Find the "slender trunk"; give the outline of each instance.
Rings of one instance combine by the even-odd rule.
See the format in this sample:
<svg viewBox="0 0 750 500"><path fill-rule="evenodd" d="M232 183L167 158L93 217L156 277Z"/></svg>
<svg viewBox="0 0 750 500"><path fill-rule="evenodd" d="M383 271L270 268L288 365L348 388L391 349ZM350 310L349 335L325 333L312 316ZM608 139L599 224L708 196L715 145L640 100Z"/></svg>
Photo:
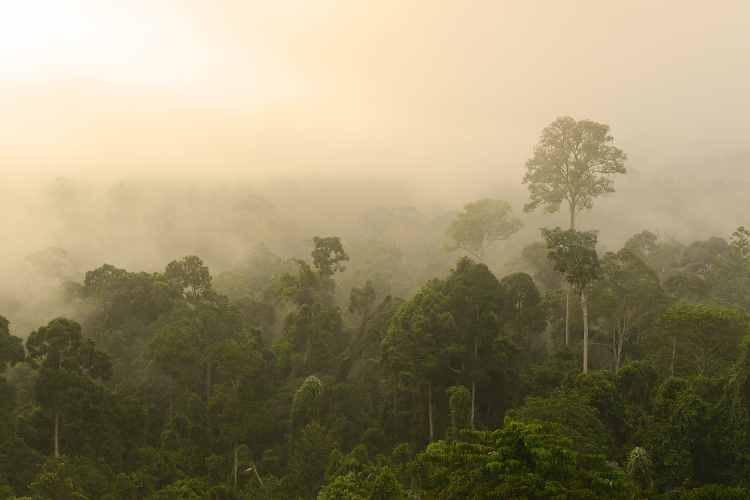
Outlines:
<svg viewBox="0 0 750 500"><path fill-rule="evenodd" d="M54 415L54 457L58 459L60 455L59 440L60 417L59 412L56 411Z"/></svg>
<svg viewBox="0 0 750 500"><path fill-rule="evenodd" d="M238 459L238 451L239 447L235 444L233 451L233 484L235 491L238 483L238 472L239 468Z"/></svg>
<svg viewBox="0 0 750 500"><path fill-rule="evenodd" d="M476 398L476 382L472 381L471 411L470 420L470 427L473 431L475 427L475 420Z"/></svg>
<svg viewBox="0 0 750 500"><path fill-rule="evenodd" d="M476 380L472 376L472 386L471 405L470 424L470 428L473 430L475 426L476 400ZM476 366L478 359L478 343L475 337L474 342L474 368L476 371Z"/></svg>
<svg viewBox="0 0 750 500"><path fill-rule="evenodd" d="M575 230L575 221L576 209L576 205L572 204L569 204L569 215L570 225L569 229L571 230Z"/></svg>
<svg viewBox="0 0 750 500"><path fill-rule="evenodd" d="M622 361L622 355L624 343L625 338L627 333L625 320L623 320L623 324L618 341L617 345L616 356L616 362L615 371L618 371L621 365Z"/></svg>
<svg viewBox="0 0 750 500"><path fill-rule="evenodd" d="M566 301L565 304L565 346L568 347L569 345L570 333L570 310L571 288L572 288L570 284L567 284L565 290ZM573 203L569 203L570 230L575 230L575 218L576 208Z"/></svg>
<svg viewBox="0 0 750 500"><path fill-rule="evenodd" d="M588 312L586 295L585 290L581 290L581 303L583 319L584 336L583 341L583 373L588 373L588 333L589 335L588 326Z"/></svg>
<svg viewBox="0 0 750 500"><path fill-rule="evenodd" d="M565 346L568 347L569 345L569 340L570 334L569 336L570 324L570 307L571 285L566 283L566 288L565 293L566 297L565 306Z"/></svg>
<svg viewBox="0 0 750 500"><path fill-rule="evenodd" d="M671 376L675 376L675 364L676 360L677 344L677 338L676 336L672 338L672 348L671 363L670 370Z"/></svg>
<svg viewBox="0 0 750 500"><path fill-rule="evenodd" d="M611 350L613 358L613 363L612 367L615 374L618 370L617 349L617 339L618 331L616 327L612 329L612 341Z"/></svg>
<svg viewBox="0 0 750 500"><path fill-rule="evenodd" d="M429 432L429 441L432 442L434 437L434 425L433 418L432 395L432 385L430 381L428 384L428 410Z"/></svg>

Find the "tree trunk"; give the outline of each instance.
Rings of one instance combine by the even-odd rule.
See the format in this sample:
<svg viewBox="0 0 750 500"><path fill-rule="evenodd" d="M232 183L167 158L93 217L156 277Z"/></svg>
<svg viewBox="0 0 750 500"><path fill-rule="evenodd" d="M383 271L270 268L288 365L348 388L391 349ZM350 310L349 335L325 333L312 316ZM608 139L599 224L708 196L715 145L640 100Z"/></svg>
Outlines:
<svg viewBox="0 0 750 500"><path fill-rule="evenodd" d="M570 225L569 229L571 230L575 230L575 223L576 205L572 203L569 203L569 215Z"/></svg>
<svg viewBox="0 0 750 500"><path fill-rule="evenodd" d="M571 286L569 283L566 285L565 292L566 299L565 306L565 346L568 347L569 345L570 331L570 310ZM570 230L575 230L575 216L576 208L573 203L569 203Z"/></svg>
<svg viewBox="0 0 750 500"><path fill-rule="evenodd" d="M54 441L54 457L58 459L60 455L59 440L60 417L59 412L56 411L54 415L54 435L53 439Z"/></svg>
<svg viewBox="0 0 750 500"><path fill-rule="evenodd" d="M472 377L472 386L471 405L470 424L470 428L473 430L475 426L476 400L476 381L474 377ZM476 366L478 358L478 343L475 337L474 342L474 368L476 371Z"/></svg>
<svg viewBox="0 0 750 500"><path fill-rule="evenodd" d="M582 290L580 295L581 299L581 303L583 319L584 336L583 337L583 373L588 373L588 333L589 335L588 326L588 312L586 295L585 290Z"/></svg>
<svg viewBox="0 0 750 500"><path fill-rule="evenodd" d="M569 345L569 340L570 334L569 336L570 324L570 304L571 288L570 284L566 284L566 288L565 293L566 297L565 308L565 346L568 347Z"/></svg>
<svg viewBox="0 0 750 500"><path fill-rule="evenodd" d="M476 382L472 380L472 387L471 404L470 427L473 431L475 427L475 420L476 398Z"/></svg>
<svg viewBox="0 0 750 500"><path fill-rule="evenodd" d="M238 457L238 451L239 447L235 444L233 451L233 484L235 491L238 484L238 472L239 468Z"/></svg>
<svg viewBox="0 0 750 500"><path fill-rule="evenodd" d="M617 328L612 328L612 341L611 350L613 358L612 363L613 363L612 368L614 373L616 373L618 369L617 350L617 334L618 336Z"/></svg>
<svg viewBox="0 0 750 500"><path fill-rule="evenodd" d="M674 378L675 372L676 353L677 351L677 338L675 335L672 339L672 349L671 362L670 371L672 377L673 375Z"/></svg>
<svg viewBox="0 0 750 500"><path fill-rule="evenodd" d="M432 395L432 385L430 381L428 384L428 410L429 432L429 441L432 442L434 438L434 425L433 418Z"/></svg>
<svg viewBox="0 0 750 500"><path fill-rule="evenodd" d="M622 353L624 344L624 340L627 332L626 327L627 329L625 320L623 320L623 324L620 333L616 347L615 372L619 370L622 360Z"/></svg>
<svg viewBox="0 0 750 500"><path fill-rule="evenodd" d="M312 347L312 339L311 335L308 334L307 338L306 339L306 346L304 360L304 366L306 367L308 366L311 355Z"/></svg>

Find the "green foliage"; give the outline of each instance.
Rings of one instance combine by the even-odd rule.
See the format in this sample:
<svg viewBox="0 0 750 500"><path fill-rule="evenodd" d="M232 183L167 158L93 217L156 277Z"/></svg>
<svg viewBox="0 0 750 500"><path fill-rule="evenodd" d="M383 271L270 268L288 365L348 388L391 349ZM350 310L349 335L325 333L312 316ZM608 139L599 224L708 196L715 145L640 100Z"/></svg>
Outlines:
<svg viewBox="0 0 750 500"><path fill-rule="evenodd" d="M723 374L728 370L734 360L740 340L748 333L747 314L739 309L703 304L677 303L666 310L660 319L660 335L654 338L655 351L665 365L668 361L673 367L673 373L688 375L699 374L709 376Z"/></svg>
<svg viewBox="0 0 750 500"><path fill-rule="evenodd" d="M545 422L558 425L561 434L570 438L573 447L579 452L602 454L606 453L613 443L613 437L610 430L606 426L598 409L585 401L577 391L568 389L557 391L545 398L535 397L528 397L522 406L515 408L509 412L509 419L525 422Z"/></svg>
<svg viewBox="0 0 750 500"><path fill-rule="evenodd" d="M169 485L146 497L146 500L204 500L208 498L208 486L206 482L199 478L191 478L177 481Z"/></svg>
<svg viewBox="0 0 750 500"><path fill-rule="evenodd" d="M542 234L547 244L549 258L554 264L555 270L564 274L568 282L579 290L582 290L598 277L600 270L599 260L595 249L597 241L597 233L592 231L582 232L571 230L563 230L558 227L553 229L542 229Z"/></svg>
<svg viewBox="0 0 750 500"><path fill-rule="evenodd" d="M498 279L486 265L462 257L443 278L427 281L405 300L388 295L393 283L408 291L416 278L435 271L404 269L387 242L368 254L356 242L357 254L374 260L363 265L353 256L350 272L339 274L348 258L338 237L316 238L310 261L285 261L262 250L215 281L197 256L172 262L165 273L133 273L107 264L87 273L83 284L69 286L71 311L85 318L82 324L60 317L32 332L24 347L0 316L0 498L31 494L40 499L115 500L198 498L213 500L266 499L565 498L743 498L750 474L750 341L738 342L747 332L744 279L749 233L740 227L728 243L718 237L684 246L644 231L598 261L595 234L557 229L548 231L549 251L541 243L524 250L535 277L518 271ZM614 368L579 374L580 354L557 343L563 308L560 273L580 290L592 294L594 365ZM670 305L664 289L684 278L699 285L700 293ZM674 351L676 371L685 379L665 378ZM436 222L436 235L451 221Z"/></svg>
<svg viewBox="0 0 750 500"><path fill-rule="evenodd" d="M592 294L593 299L592 304L598 329L612 342L613 369L617 370L628 355L628 348L635 344L634 339L646 335L656 318L665 307L667 301L656 274L632 251L624 249L616 253L606 253L601 261L601 277L594 283Z"/></svg>
<svg viewBox="0 0 750 500"><path fill-rule="evenodd" d="M315 376L308 376L296 392L295 391L292 407L291 420L293 429L300 429L309 423L319 418L321 411L321 398L323 390L323 385L320 379Z"/></svg>
<svg viewBox="0 0 750 500"><path fill-rule="evenodd" d="M317 236L313 238L314 248L311 255L314 266L322 277L331 277L335 272L340 272L345 270L344 262L348 261L349 258L345 251L339 238L337 237L320 237Z"/></svg>
<svg viewBox="0 0 750 500"><path fill-rule="evenodd" d="M708 408L685 380L676 378L669 378L661 385L655 398L654 418L646 438L646 448L653 451L654 475L657 488L663 490L678 487L697 474L703 452L706 435L704 431L708 426Z"/></svg>
<svg viewBox="0 0 750 500"><path fill-rule="evenodd" d="M602 457L580 455L571 448L571 441L557 432L554 426L508 420L503 427L492 432L474 432L468 441L441 441L430 444L418 458L421 468L421 488L428 497L447 499L476 498L480 499L507 498L627 498L627 488L623 473L606 465Z"/></svg>
<svg viewBox="0 0 750 500"><path fill-rule="evenodd" d="M498 241L507 239L519 230L522 226L521 221L513 216L510 204L501 200L483 199L466 205L463 210L458 214L449 227L447 233L452 242L454 249L461 249L481 259L483 258L486 247Z"/></svg>
<svg viewBox="0 0 750 500"><path fill-rule="evenodd" d="M647 493L651 486L653 480L652 463L647 451L641 447L634 447L628 456L626 467L627 473L634 485L636 485L641 494Z"/></svg>
<svg viewBox="0 0 750 500"><path fill-rule="evenodd" d="M470 424L471 412L471 393L465 386L452 386L447 389L448 399L451 417L451 427L456 430L468 428Z"/></svg>
<svg viewBox="0 0 750 500"><path fill-rule="evenodd" d="M680 490L675 490L666 494L659 496L657 500L745 500L750 497L750 490L745 488L714 484L709 484L694 489Z"/></svg>
<svg viewBox="0 0 750 500"><path fill-rule="evenodd" d="M402 500L406 498L404 489L389 464L374 463L368 459L367 450L362 446L357 446L349 455L337 454L332 455L327 482L318 495L317 500L353 500L357 499L380 500Z"/></svg>
<svg viewBox="0 0 750 500"><path fill-rule="evenodd" d="M9 321L4 317L0 315L0 373L2 373L7 366L12 365L23 360L25 355L22 340L18 337L11 335L9 328Z"/></svg>
<svg viewBox="0 0 750 500"><path fill-rule="evenodd" d="M614 191L612 175L626 173L624 163L627 157L621 150L615 147L607 125L588 120L577 121L570 117L559 117L544 129L532 157L526 163L527 170L523 182L529 186L530 200L525 208L528 212L542 205L547 213L558 212L561 203L565 201L569 206L571 214L571 230L576 211L591 208L595 197Z"/></svg>
<svg viewBox="0 0 750 500"><path fill-rule="evenodd" d="M164 275L166 280L188 299L193 300L197 300L208 297L213 293L212 284L212 278L208 268L199 257L192 255L181 258L180 260L170 262L167 266Z"/></svg>
<svg viewBox="0 0 750 500"><path fill-rule="evenodd" d="M336 442L330 431L323 427L318 422L314 421L305 426L294 441L289 460L289 473L287 487L289 493L299 495L304 498L314 498L324 481L325 473L331 454L336 448Z"/></svg>

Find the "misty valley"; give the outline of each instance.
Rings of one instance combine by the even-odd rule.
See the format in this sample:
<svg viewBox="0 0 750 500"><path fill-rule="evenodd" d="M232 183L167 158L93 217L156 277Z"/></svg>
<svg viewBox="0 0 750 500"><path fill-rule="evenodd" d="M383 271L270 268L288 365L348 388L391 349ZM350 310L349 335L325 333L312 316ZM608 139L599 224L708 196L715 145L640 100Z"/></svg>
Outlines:
<svg viewBox="0 0 750 500"><path fill-rule="evenodd" d="M543 128L519 178L498 195L442 204L415 196L411 186L372 179L289 178L263 183L210 184L128 180L105 186L69 178L56 179L23 200L37 209L23 211L15 200L5 208L19 220L14 238L6 234L5 280L0 290L0 499L77 500L225 500L588 499L735 500L750 498L750 230L741 226L671 235L663 220L680 220L680 208L645 209L615 190L628 176L629 159L605 123L560 116Z"/></svg>

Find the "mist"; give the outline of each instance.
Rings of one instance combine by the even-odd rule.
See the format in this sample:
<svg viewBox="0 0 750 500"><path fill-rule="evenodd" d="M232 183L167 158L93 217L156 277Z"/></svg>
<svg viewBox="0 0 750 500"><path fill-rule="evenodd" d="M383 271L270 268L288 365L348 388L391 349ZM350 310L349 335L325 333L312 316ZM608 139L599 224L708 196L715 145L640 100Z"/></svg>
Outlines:
<svg viewBox="0 0 750 500"><path fill-rule="evenodd" d="M542 422L534 407L577 408L571 401L596 407L580 384L589 373L588 311L568 317L569 308L586 307L585 284L574 297L553 262L550 239L541 265L524 253L535 244L544 250L542 229L568 225L567 209L524 211L531 194L523 179L545 128L564 115L606 124L616 146L624 151L626 173L615 177L613 192L595 196L593 207L579 212L577 230L595 232L593 254L610 264L634 248L632 236L647 230L659 244L637 256L640 283L652 283L654 309L633 320L635 334L625 340L625 321L606 308L629 307L630 296L592 303L592 373L619 388L623 369L637 370L651 386L643 401L657 401L656 384L687 384L708 408L723 408L712 392L730 394L743 365L733 357L745 328L748 254L743 246L750 186L749 3L741 1L667 2L410 1L146 1L31 0L3 6L0 16L0 230L0 317L10 321L9 333L27 342L18 359L3 358L4 321L0 321L0 390L13 385L13 423L4 426L0 410L0 459L7 427L39 456L22 469L39 473L50 445L39 429L54 421L54 456L84 427L80 422L58 429L57 415L33 391L48 358L35 356L27 341L63 316L111 357L115 383L96 382L113 397L134 396L148 415L142 442L110 463L122 464L145 449L163 451L165 436L179 435L180 418L213 432L195 464L178 466L181 476L220 483L232 475L232 498L314 498L334 482L320 471L310 492L292 488L299 435L295 398L320 382L323 403L300 422L319 423L344 455L366 443L375 477L375 451L389 456L389 467L400 470L393 447L401 442L421 451L430 441L459 439L459 430L507 429L504 418ZM644 405L643 417L576 451L600 453L622 470L633 499L721 482L746 487L718 473L670 471L650 437L660 416ZM408 309L423 307L437 289L451 299L451 321L435 321L426 329L458 336L487 327L499 336L443 350L439 378L398 364L398 334L422 332ZM258 368L251 376L199 358L208 380L187 370L199 361L180 357L191 342L168 344L190 328L179 322L209 304L232 311L211 326L233 324L232 341L254 356L236 363ZM520 228L475 253L452 242L449 229L469 203L487 199L508 202ZM694 340L697 352L723 352L714 371L679 361L675 332L701 322L680 323L684 308L720 307L721 331L733 336L725 351ZM462 283L494 283L500 296L528 277L535 322L495 305L486 307L491 326L461 323ZM218 445L214 389L229 392L255 379L239 414L257 419L257 429L232 428L231 454ZM210 273L211 293L203 296L168 279L167 265L195 255ZM85 281L86 274L107 264L124 271L136 293L108 296ZM650 482L633 477L629 460L641 445L653 454L655 475ZM347 258L322 267L314 259L323 235L344 249ZM326 356L308 364L314 343L305 328L327 338ZM414 478L397 477L406 494L441 498L445 492L409 490ZM32 477L7 482L18 495L33 491ZM610 275L588 289L616 296ZM159 314L149 315L160 297L155 290L172 292ZM471 401L471 423L460 424L460 405ZM487 353L499 356L480 369L466 369ZM474 290L467 303L481 307L486 296ZM240 475L240 464L256 475L260 487ZM0 462L0 498L10 474ZM78 443L74 456L84 456L96 445ZM138 490L132 498L157 498L155 491ZM332 316L309 316L303 314L314 306ZM726 449L713 441L691 449ZM101 476L114 485L114 468ZM79 371L95 379L93 365ZM428 410L422 400L429 382ZM412 452L410 465L424 459ZM224 461L211 470L210 458Z"/></svg>

